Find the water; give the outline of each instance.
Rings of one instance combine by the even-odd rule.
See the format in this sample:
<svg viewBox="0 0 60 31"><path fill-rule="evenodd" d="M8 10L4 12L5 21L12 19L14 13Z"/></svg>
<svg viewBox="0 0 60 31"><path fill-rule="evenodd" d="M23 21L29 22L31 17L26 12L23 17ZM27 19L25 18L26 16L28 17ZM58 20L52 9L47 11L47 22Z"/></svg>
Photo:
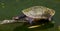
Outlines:
<svg viewBox="0 0 60 31"><path fill-rule="evenodd" d="M0 0L0 20L6 19L10 19L14 16L21 14L21 12L22 10L27 8L30 7L37 5L41 5L46 7L54 9L56 12L56 13L53 20L57 22L54 24L54 27L48 28L48 25L46 25L47 29L45 28L43 29L42 27L38 29L29 29L25 27L24 26L26 25L20 26L20 23L16 24L12 24L4 25L0 25L0 30L3 31L59 31L57 28L58 25L60 25L60 20L59 22L60 18L60 0L20 0L17 2L14 0ZM1 5L2 2L6 4L5 5L4 4L5 8L2 8L3 5ZM21 28L22 28L22 29L21 30Z"/></svg>

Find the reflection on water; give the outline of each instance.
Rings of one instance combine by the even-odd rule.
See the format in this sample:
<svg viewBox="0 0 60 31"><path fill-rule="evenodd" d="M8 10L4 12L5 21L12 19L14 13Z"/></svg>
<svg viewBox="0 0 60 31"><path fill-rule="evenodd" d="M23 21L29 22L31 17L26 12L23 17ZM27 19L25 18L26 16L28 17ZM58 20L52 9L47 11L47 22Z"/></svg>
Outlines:
<svg viewBox="0 0 60 31"><path fill-rule="evenodd" d="M43 25L37 28L30 29L28 28L28 24L25 24L21 26L16 27L14 30L15 31L38 31L51 28L54 27L54 24L50 23Z"/></svg>

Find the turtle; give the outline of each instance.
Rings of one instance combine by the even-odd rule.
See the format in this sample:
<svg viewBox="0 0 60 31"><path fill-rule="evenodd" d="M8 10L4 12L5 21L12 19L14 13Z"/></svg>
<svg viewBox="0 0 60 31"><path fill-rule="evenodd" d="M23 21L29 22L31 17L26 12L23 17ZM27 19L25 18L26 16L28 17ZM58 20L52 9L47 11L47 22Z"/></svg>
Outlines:
<svg viewBox="0 0 60 31"><path fill-rule="evenodd" d="M33 6L22 10L22 14L24 15L21 16L17 16L17 20L19 17L21 18L25 18L31 25L33 23L31 22L36 22L41 20L42 19L46 19L44 20L48 19L50 22L52 18L55 14L55 10L48 8L44 6ZM15 18L16 18L16 17L15 16Z"/></svg>

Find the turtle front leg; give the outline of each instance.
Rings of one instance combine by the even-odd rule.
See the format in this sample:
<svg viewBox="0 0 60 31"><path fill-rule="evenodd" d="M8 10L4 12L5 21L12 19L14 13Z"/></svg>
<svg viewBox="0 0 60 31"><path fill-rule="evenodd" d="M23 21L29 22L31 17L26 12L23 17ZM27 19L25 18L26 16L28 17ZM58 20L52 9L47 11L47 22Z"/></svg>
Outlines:
<svg viewBox="0 0 60 31"><path fill-rule="evenodd" d="M51 17L49 17L48 20L51 21L54 19Z"/></svg>
<svg viewBox="0 0 60 31"><path fill-rule="evenodd" d="M28 20L29 24L32 25L33 23L33 21L32 20Z"/></svg>
<svg viewBox="0 0 60 31"><path fill-rule="evenodd" d="M51 21L51 18L47 19L50 21Z"/></svg>
<svg viewBox="0 0 60 31"><path fill-rule="evenodd" d="M32 18L26 17L26 19L31 26L34 22L33 23L34 19Z"/></svg>

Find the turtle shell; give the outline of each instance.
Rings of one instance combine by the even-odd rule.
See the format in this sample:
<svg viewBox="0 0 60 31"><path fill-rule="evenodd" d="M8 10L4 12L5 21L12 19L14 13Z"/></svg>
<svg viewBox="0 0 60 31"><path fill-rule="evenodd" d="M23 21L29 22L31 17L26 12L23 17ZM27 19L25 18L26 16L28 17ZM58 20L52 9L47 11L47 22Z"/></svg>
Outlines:
<svg viewBox="0 0 60 31"><path fill-rule="evenodd" d="M33 18L46 18L50 16L53 16L55 13L56 12L52 9L46 8L48 7L40 6L35 6L28 8L21 11L27 16Z"/></svg>

